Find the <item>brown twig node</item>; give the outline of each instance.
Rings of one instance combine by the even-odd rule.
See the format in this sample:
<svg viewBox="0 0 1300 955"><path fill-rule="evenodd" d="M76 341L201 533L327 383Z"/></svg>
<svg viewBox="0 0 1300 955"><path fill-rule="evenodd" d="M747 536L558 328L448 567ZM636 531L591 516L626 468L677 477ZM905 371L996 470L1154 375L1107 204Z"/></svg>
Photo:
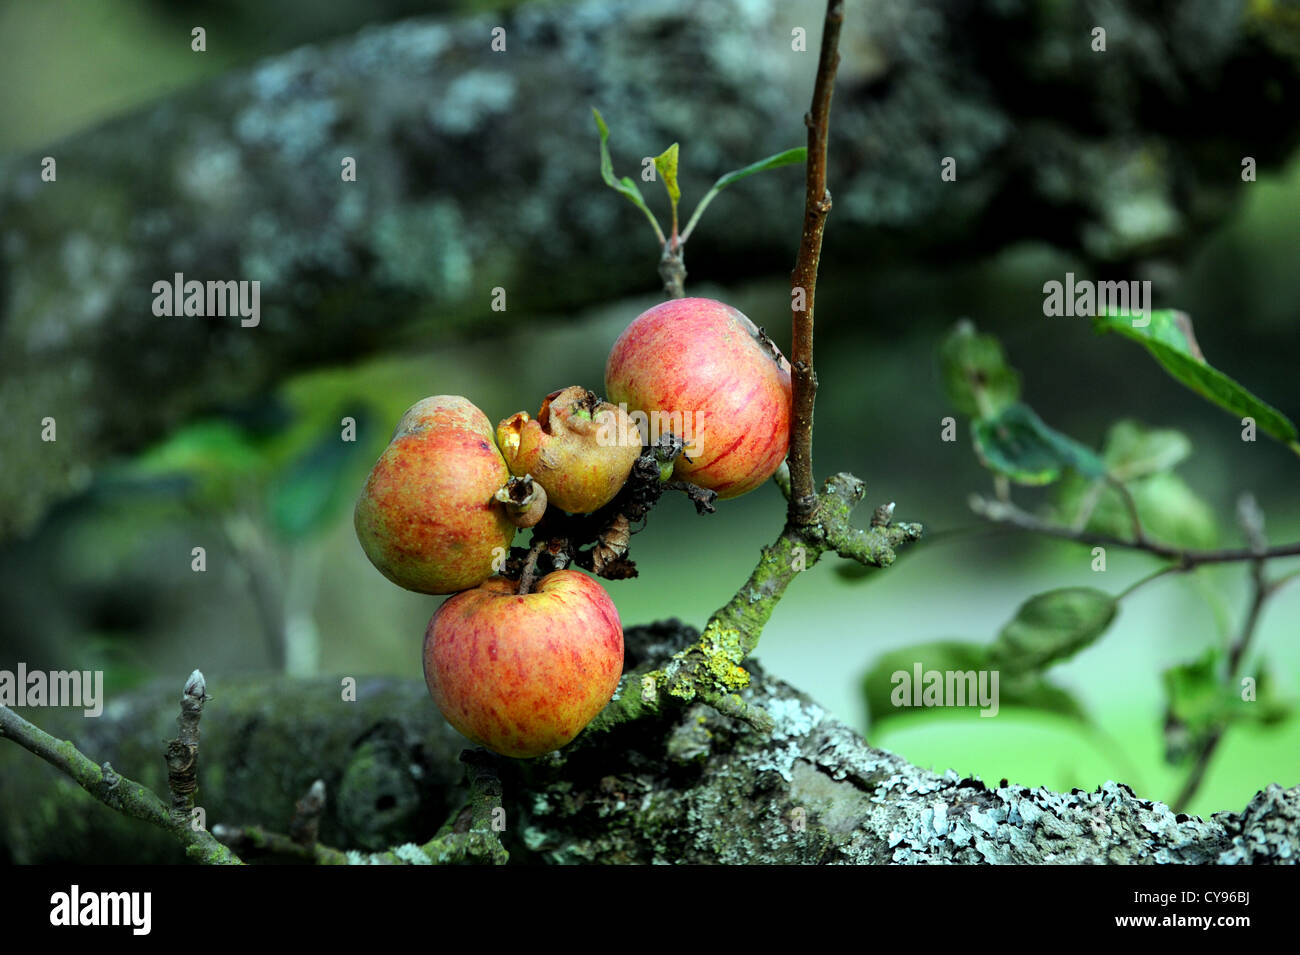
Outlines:
<svg viewBox="0 0 1300 955"><path fill-rule="evenodd" d="M168 775L168 784L172 799L172 811L179 815L188 816L194 806L194 799L197 787L199 736L199 726L203 705L207 698L205 681L201 671L195 669L185 683L181 700L181 712L177 719L178 737L168 742L165 753Z"/></svg>
<svg viewBox="0 0 1300 955"><path fill-rule="evenodd" d="M303 846L312 846L318 841L319 823L326 805L326 787L323 780L317 778L304 796L295 803L295 813L290 823L289 834L294 841Z"/></svg>

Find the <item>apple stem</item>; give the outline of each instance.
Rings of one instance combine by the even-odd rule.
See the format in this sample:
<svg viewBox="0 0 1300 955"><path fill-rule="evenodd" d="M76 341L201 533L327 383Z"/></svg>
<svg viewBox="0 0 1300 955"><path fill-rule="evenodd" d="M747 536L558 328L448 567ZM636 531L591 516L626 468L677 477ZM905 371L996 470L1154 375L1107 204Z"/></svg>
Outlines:
<svg viewBox="0 0 1300 955"><path fill-rule="evenodd" d="M543 536L533 541L521 571L517 593L522 596L531 592L537 575L537 564L541 554L547 545L547 540Z"/></svg>
<svg viewBox="0 0 1300 955"><path fill-rule="evenodd" d="M684 264L684 244L679 242L675 230L671 239L663 243L663 251L659 264L659 274L663 282L663 287L668 298L685 298L684 281L687 273Z"/></svg>

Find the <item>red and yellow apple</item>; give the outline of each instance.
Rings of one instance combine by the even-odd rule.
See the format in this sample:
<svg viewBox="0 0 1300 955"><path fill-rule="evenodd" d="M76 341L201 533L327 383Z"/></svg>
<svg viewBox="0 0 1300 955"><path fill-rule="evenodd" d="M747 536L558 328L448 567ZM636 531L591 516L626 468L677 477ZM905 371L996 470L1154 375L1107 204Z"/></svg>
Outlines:
<svg viewBox="0 0 1300 955"><path fill-rule="evenodd" d="M493 576L474 589L452 596L436 611L427 628L423 654L425 678L433 699L449 723L471 740L507 757L528 758L550 752L570 742L609 702L621 677L624 650L621 624L613 602L598 582L576 570L559 570L542 577L531 593L519 595L516 582Z"/></svg>
<svg viewBox="0 0 1300 955"><path fill-rule="evenodd" d="M701 298L685 298L668 300L640 314L615 342L606 366L605 383L607 398L645 416L650 440L669 430L685 442L685 454L676 461L674 476L717 492L719 498L733 498L756 488L773 475L787 454L792 400L790 365L770 341L760 340L759 330L742 312L719 301Z"/></svg>
<svg viewBox="0 0 1300 955"><path fill-rule="evenodd" d="M544 488L548 503L571 513L591 513L611 501L625 483L642 449L640 432L630 423L625 412L580 386L571 386L546 395L536 419L521 411L501 422L497 428L497 440L509 470L516 476L529 475Z"/></svg>
<svg viewBox="0 0 1300 955"><path fill-rule="evenodd" d="M517 529L494 496L511 475L494 442L491 424L485 414L464 397L440 395L423 399L404 413L390 442L369 475L354 511L354 526L364 552L377 569L399 586L422 593L449 594L476 586L493 574L493 560L506 553Z"/></svg>

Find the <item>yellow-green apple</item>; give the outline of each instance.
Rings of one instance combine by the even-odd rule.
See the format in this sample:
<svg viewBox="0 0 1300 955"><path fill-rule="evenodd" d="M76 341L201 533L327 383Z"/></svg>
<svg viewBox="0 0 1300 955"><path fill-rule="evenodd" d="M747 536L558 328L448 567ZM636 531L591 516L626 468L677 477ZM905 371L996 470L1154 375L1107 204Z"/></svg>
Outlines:
<svg viewBox="0 0 1300 955"><path fill-rule="evenodd" d="M516 529L495 494L511 476L493 439L491 424L485 414L464 397L440 395L422 399L403 415L390 442L371 471L354 510L354 524L361 546L375 567L396 584L410 590L432 594L452 593L476 586L494 573L493 561L507 552Z"/></svg>
<svg viewBox="0 0 1300 955"><path fill-rule="evenodd" d="M625 411L605 401L581 386L572 386L547 394L535 420L523 411L503 420L497 428L497 440L510 471L517 476L528 474L545 489L548 503L571 513L589 513L609 502L624 485L642 448L640 432L631 424Z"/></svg>
<svg viewBox="0 0 1300 955"><path fill-rule="evenodd" d="M598 582L575 570L559 570L542 577L530 594L518 595L516 582L492 576L477 588L452 596L435 612L427 628L423 654L425 678L432 697L447 720L466 737L500 754L524 759L553 751L571 741L610 701L621 676L624 650L621 624L614 604Z"/></svg>
<svg viewBox="0 0 1300 955"><path fill-rule="evenodd" d="M719 498L734 498L759 486L777 470L788 450L792 392L789 363L742 312L719 301L701 298L683 298L666 301L640 314L615 342L606 366L605 385L608 398L644 416L650 441L669 430L683 439L686 453L676 461L674 475L716 492Z"/></svg>

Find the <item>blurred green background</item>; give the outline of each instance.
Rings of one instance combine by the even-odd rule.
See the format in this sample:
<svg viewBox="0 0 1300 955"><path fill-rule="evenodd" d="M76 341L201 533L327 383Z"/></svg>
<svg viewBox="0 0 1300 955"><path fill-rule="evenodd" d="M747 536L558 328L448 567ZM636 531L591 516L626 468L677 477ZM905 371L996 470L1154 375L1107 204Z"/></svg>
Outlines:
<svg viewBox="0 0 1300 955"><path fill-rule="evenodd" d="M763 637L758 660L883 746L926 766L1066 790L1119 778L1143 796L1171 801L1187 771L1163 761L1161 672L1236 633L1245 610L1246 568L1234 564L1161 580L1128 599L1104 639L1051 672L1094 717L1092 730L1060 717L1004 708L997 720L943 711L868 730L860 679L880 652L938 638L990 639L1027 596L1055 587L1082 584L1116 593L1157 566L1151 558L1112 551L1105 574L1092 573L1088 549L989 529L967 510L967 496L991 486L971 451L964 422L956 444L939 441L940 420L950 413L933 356L945 331L961 316L998 335L1023 377L1025 398L1048 423L1099 449L1110 424L1125 417L1186 432L1196 450L1178 471L1215 516L1221 544L1240 543L1232 517L1238 492L1255 493L1275 543L1300 537L1300 460L1275 442L1242 443L1238 422L1182 389L1134 345L1094 335L1085 320L1043 318L1041 282L1076 265L1043 245L1025 244L973 265L907 262L864 274L838 239L832 216L819 298L817 469L853 471L868 483L868 504L897 501L897 518L924 522L928 537L885 573L839 573L829 559L794 584ZM429 393L465 394L496 421L566 384L600 387L605 353L621 328L657 298L647 295L564 318L516 315L513 335L397 354L296 376L254 403L190 425L135 460L124 460L48 518L33 537L0 547L0 666L106 668L108 697L158 674L181 676L200 665L212 686L278 665L296 673L418 675L422 633L438 599L400 591L371 568L352 535L351 501L403 409ZM275 51L355 30L366 22L436 9L477 9L491 4L337 3L196 3L183 8L142 0L95 4L45 0L0 5L0 153L26 151ZM1300 417L1298 306L1300 299L1300 160L1252 185L1234 217L1202 245L1162 305L1190 311L1209 360L1292 417ZM607 585L626 625L674 616L699 625L746 577L758 552L781 528L783 501L770 485L701 519L685 500L667 499L632 545L641 579ZM1279 727L1231 729L1191 811L1239 810L1265 782L1300 783L1300 717ZM1284 697L1300 695L1299 584L1270 601L1249 659L1267 658ZM710 285L708 261L690 262L689 293L727 299L788 347L788 279L780 274L738 288ZM241 39L198 58L177 41L200 16L211 34L225 29ZM598 184L594 139L584 129L580 148L591 150L591 202L623 202ZM208 572L191 574L188 555L195 545L207 547ZM359 422L355 445L337 440L345 414ZM577 262L559 281L581 282L598 262ZM647 277L657 257L647 242Z"/></svg>

